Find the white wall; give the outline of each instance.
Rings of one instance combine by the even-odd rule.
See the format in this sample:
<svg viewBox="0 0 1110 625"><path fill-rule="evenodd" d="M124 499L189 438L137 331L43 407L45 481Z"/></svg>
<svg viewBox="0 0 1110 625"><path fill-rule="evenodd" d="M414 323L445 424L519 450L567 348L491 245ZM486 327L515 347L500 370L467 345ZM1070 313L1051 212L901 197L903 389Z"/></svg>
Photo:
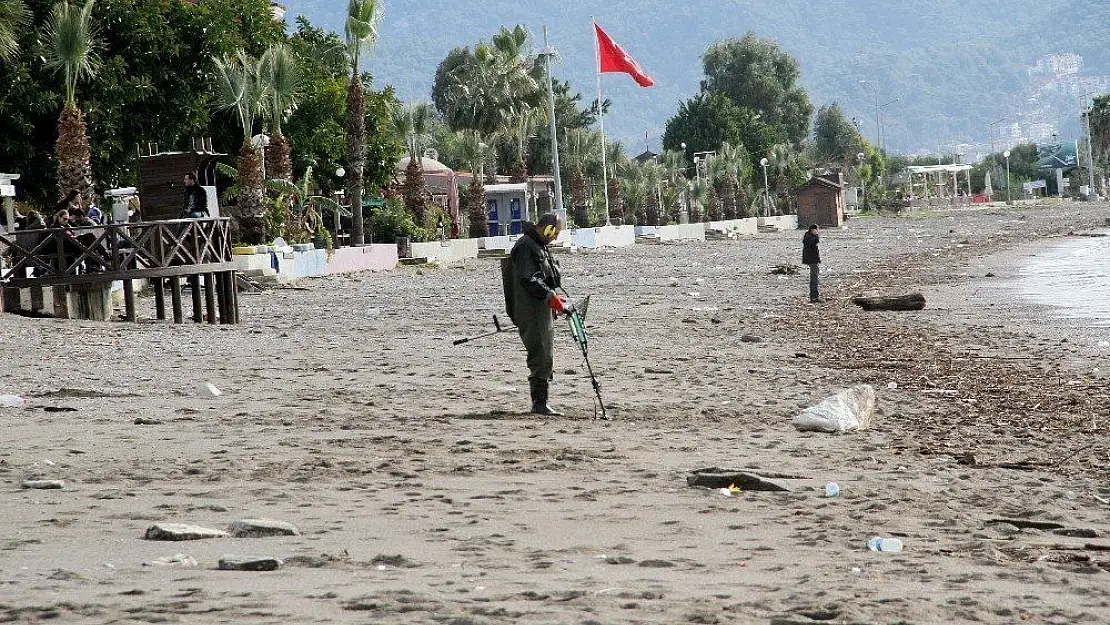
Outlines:
<svg viewBox="0 0 1110 625"><path fill-rule="evenodd" d="M708 229L721 231L730 234L758 234L758 218L744 218L731 220L708 222Z"/></svg>
<svg viewBox="0 0 1110 625"><path fill-rule="evenodd" d="M479 247L479 239L453 239L447 241L447 245L443 245L440 241L417 243L412 243L412 256L419 258L427 258L429 262L444 264L459 262L466 259L477 258Z"/></svg>
<svg viewBox="0 0 1110 625"><path fill-rule="evenodd" d="M591 249L603 247L624 247L633 245L635 241L635 226L607 226L596 228L580 228L574 231L571 235L574 246Z"/></svg>

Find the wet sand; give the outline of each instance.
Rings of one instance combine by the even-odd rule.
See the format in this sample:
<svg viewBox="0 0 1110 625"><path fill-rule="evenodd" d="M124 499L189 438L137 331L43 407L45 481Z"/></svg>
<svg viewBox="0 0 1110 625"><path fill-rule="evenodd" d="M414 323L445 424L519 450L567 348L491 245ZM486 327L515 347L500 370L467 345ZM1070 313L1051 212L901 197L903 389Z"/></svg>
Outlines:
<svg viewBox="0 0 1110 625"><path fill-rule="evenodd" d="M489 316L501 311L496 261L313 280L294 288L242 295L244 325L233 327L71 322L0 316L1 391L28 397L27 410L0 409L7 441L0 451L0 474L8 491L0 556L0 621L82 623L778 623L1110 623L1109 392L1094 368L1107 357L1081 327L1057 321L1045 307L1016 299L1006 285L1032 247L1105 222L1106 206L1063 206L896 219L858 219L822 238L826 303L808 305L804 276L772 276L772 265L798 262L800 231L723 242L648 246L560 256L572 296L590 295L591 354L613 422L594 421L591 389L564 327L559 326L553 399L569 416L551 421L528 415L522 354L512 334L456 348L450 340L489 330ZM875 385L880 400L871 430L843 436L797 433L789 419L827 395L858 382ZM154 523L179 522L220 529L248 517L295 523L298 536L165 542L142 538ZM790 492L743 492L733 497L685 485L690 470L711 466L747 468L805 478L780 480ZM919 313L864 313L848 302L852 294L920 291L930 306ZM275 572L215 571L223 554L277 556L285 565ZM865 543L873 535L900 537L903 553L871 553ZM63 490L23 490L25 479L65 479ZM194 558L196 566L147 564L178 553ZM841 496L824 498L824 484L834 479ZM205 382L225 392L205 397Z"/></svg>

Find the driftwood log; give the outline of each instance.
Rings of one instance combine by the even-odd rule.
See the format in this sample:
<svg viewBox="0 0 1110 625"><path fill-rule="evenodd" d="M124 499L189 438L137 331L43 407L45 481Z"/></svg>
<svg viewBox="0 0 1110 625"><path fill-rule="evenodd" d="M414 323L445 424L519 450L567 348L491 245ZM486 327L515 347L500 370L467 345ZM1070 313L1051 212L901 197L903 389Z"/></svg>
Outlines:
<svg viewBox="0 0 1110 625"><path fill-rule="evenodd" d="M852 302L867 311L915 311L925 309L926 301L923 295L919 293L914 293L906 295L889 297L864 297L858 296L853 298Z"/></svg>

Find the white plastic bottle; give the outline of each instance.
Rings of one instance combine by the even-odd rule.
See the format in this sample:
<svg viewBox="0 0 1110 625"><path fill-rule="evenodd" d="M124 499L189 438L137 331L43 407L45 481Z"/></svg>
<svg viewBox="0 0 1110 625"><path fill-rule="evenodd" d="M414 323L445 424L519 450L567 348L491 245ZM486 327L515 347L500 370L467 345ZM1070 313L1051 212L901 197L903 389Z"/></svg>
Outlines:
<svg viewBox="0 0 1110 625"><path fill-rule="evenodd" d="M896 538L884 538L876 536L871 538L868 542L868 546L872 551L891 552L896 553L903 551L903 545L902 541Z"/></svg>

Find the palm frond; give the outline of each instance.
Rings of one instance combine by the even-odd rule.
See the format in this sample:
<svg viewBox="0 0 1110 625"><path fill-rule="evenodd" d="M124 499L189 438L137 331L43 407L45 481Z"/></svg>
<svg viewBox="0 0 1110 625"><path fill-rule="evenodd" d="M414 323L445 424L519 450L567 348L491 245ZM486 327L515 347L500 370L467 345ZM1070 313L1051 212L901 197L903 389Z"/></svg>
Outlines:
<svg viewBox="0 0 1110 625"><path fill-rule="evenodd" d="M215 105L217 109L235 111L246 139L249 140L253 132L254 122L265 104L264 90L260 60L248 56L241 50L234 56L226 56L214 59L216 79L216 96Z"/></svg>
<svg viewBox="0 0 1110 625"><path fill-rule="evenodd" d="M11 61L19 54L20 50L18 35L22 29L30 23L32 15L22 0L0 0L0 60Z"/></svg>
<svg viewBox="0 0 1110 625"><path fill-rule="evenodd" d="M82 6L76 6L66 2L60 2L55 5L46 23L44 33L45 37L46 65L53 70L62 72L64 76L67 105L74 106L76 101L75 94L77 83L82 79L94 77L100 62L98 52L101 46L92 17L94 0L89 0Z"/></svg>
<svg viewBox="0 0 1110 625"><path fill-rule="evenodd" d="M380 18L380 5L378 0L349 0L345 30L349 57L351 61L353 74L358 72L360 58L363 52L375 44L378 37L378 22Z"/></svg>
<svg viewBox="0 0 1110 625"><path fill-rule="evenodd" d="M286 44L274 44L266 50L261 60L262 65L261 74L266 107L266 115L274 132L280 134L283 118L294 110L302 94L304 83L304 75L300 63L291 49Z"/></svg>

